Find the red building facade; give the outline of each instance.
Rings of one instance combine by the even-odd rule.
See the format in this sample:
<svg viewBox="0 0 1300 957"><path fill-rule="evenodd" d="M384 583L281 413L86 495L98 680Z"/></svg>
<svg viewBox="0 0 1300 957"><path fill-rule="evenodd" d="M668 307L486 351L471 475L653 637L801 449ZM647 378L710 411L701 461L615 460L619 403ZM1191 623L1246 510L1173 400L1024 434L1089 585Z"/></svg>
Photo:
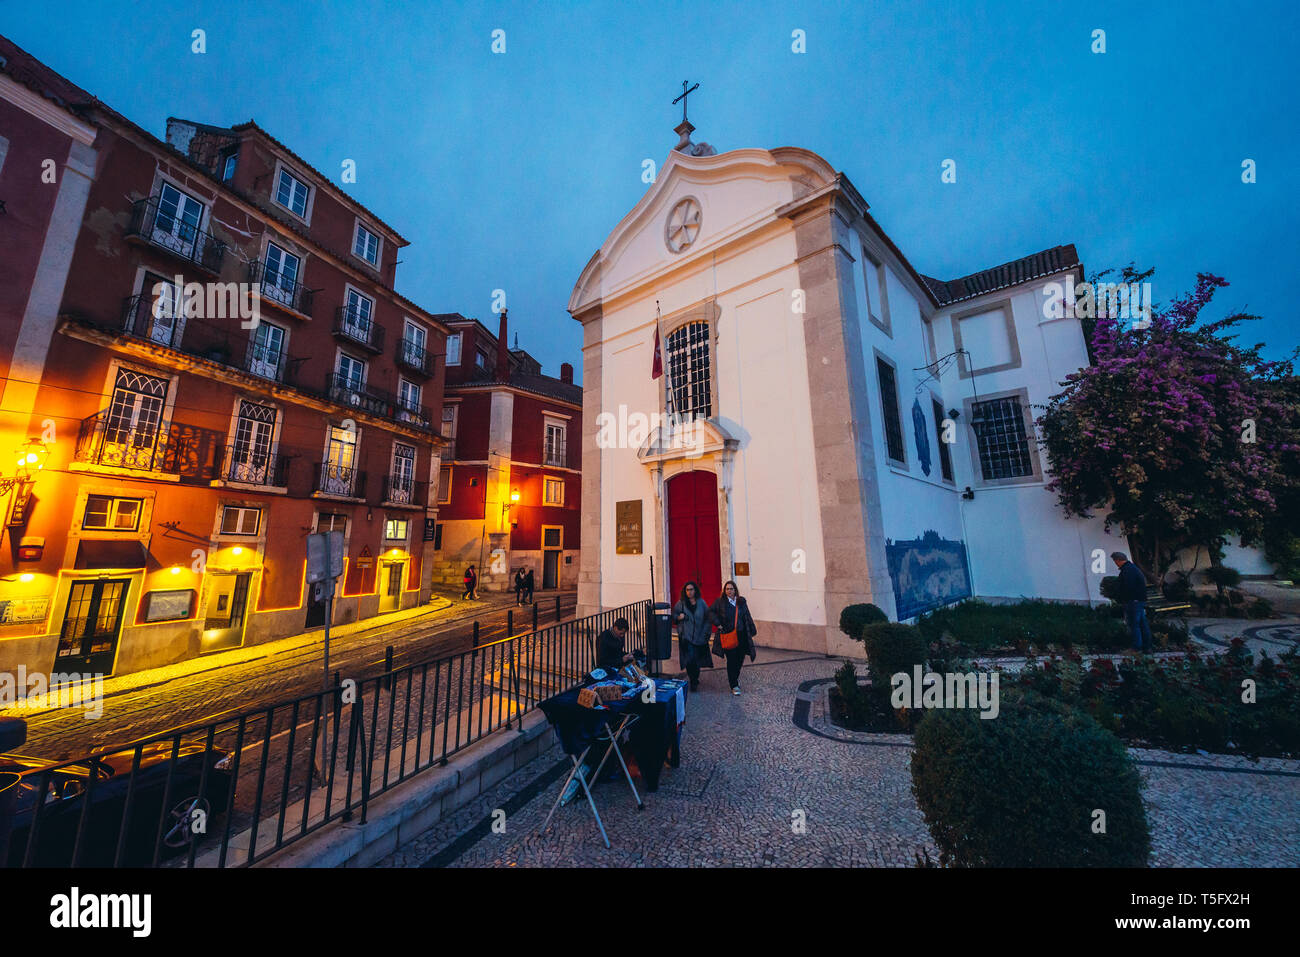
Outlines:
<svg viewBox="0 0 1300 957"><path fill-rule="evenodd" d="M503 312L495 335L478 321L456 314L438 316L448 326L446 399L441 414L444 442L436 534L435 577L448 583L458 582L469 563L479 568L481 588L511 588L516 569L533 570L537 590L576 587L578 566L581 477L581 387L574 385L571 365L563 363L559 378L543 375L538 361L522 349L508 349L507 315Z"/></svg>
<svg viewBox="0 0 1300 957"><path fill-rule="evenodd" d="M58 672L125 673L323 626L326 608L305 580L305 536L314 531L343 530L348 561L333 608L336 624L397 610L428 600L432 546L423 531L435 514L446 325L394 291L396 258L406 239L253 122L225 128L171 118L162 142L6 44L2 72L23 69L27 85L94 131L92 176L60 294L39 321L5 328L6 346L21 355L46 345L29 412L8 415L15 443L39 442L42 466L23 509L9 511L8 548L0 548L0 669Z"/></svg>

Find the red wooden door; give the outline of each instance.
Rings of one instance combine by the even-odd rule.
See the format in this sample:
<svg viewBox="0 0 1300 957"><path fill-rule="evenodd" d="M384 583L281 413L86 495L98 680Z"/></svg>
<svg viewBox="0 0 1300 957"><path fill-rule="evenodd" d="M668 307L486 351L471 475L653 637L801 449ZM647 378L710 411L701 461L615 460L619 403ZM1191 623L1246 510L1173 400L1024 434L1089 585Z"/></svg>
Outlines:
<svg viewBox="0 0 1300 957"><path fill-rule="evenodd" d="M670 577L673 601L677 600L687 580L693 580L699 585L702 599L710 603L716 599L722 589L717 488L716 473L698 470L680 474L668 481L668 542Z"/></svg>

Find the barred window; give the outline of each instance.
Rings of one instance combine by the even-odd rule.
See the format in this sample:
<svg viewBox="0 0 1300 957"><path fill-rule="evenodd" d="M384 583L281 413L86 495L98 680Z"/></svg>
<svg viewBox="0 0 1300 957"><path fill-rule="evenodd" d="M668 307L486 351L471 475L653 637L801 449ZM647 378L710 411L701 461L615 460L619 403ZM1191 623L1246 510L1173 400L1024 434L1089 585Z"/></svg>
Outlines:
<svg viewBox="0 0 1300 957"><path fill-rule="evenodd" d="M667 352L670 400L669 412L687 419L711 417L711 376L709 346L709 323L701 321L688 323L673 331L667 338Z"/></svg>
<svg viewBox="0 0 1300 957"><path fill-rule="evenodd" d="M1034 472L1020 399L1014 396L973 403L972 424L977 440L980 464L983 477L986 481L1011 478L1032 476Z"/></svg>
<svg viewBox="0 0 1300 957"><path fill-rule="evenodd" d="M877 355L876 361L887 444L888 455L891 460L901 463L906 461L895 374L894 367Z"/></svg>

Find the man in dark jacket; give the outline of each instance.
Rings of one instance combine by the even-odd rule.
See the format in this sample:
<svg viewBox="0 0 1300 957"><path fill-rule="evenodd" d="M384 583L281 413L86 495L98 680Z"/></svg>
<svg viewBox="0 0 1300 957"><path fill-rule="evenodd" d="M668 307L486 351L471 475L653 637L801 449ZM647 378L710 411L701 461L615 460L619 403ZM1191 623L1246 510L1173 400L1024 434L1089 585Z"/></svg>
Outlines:
<svg viewBox="0 0 1300 957"><path fill-rule="evenodd" d="M529 568L524 577L525 602L529 604L533 604L533 597L535 582L533 569Z"/></svg>
<svg viewBox="0 0 1300 957"><path fill-rule="evenodd" d="M1125 619L1133 637L1134 648L1139 651L1152 646L1152 636L1146 610L1146 599L1147 581L1141 570L1133 563L1129 561L1124 553L1116 551L1111 556L1118 569L1119 599L1124 610Z"/></svg>
<svg viewBox="0 0 1300 957"><path fill-rule="evenodd" d="M611 676L618 672L624 664L633 660L633 655L624 652L625 640L630 626L625 618L619 618L613 624L612 628L606 630L599 635L596 642L596 667L603 669Z"/></svg>

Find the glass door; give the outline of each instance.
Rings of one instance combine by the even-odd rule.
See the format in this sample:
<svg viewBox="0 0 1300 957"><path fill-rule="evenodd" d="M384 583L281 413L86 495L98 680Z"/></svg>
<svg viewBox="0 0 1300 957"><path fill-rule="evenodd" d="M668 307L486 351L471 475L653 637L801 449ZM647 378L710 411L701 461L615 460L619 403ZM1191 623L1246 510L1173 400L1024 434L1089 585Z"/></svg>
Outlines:
<svg viewBox="0 0 1300 957"><path fill-rule="evenodd" d="M198 201L168 184L163 184L154 221L152 236L153 241L188 258L193 258L203 207Z"/></svg>
<svg viewBox="0 0 1300 957"><path fill-rule="evenodd" d="M279 381L284 354L285 329L263 320L258 323L251 336L248 363L249 371L256 375L275 381Z"/></svg>
<svg viewBox="0 0 1300 957"><path fill-rule="evenodd" d="M53 671L66 672L72 671L104 675L111 674L130 580L74 581L70 591Z"/></svg>

